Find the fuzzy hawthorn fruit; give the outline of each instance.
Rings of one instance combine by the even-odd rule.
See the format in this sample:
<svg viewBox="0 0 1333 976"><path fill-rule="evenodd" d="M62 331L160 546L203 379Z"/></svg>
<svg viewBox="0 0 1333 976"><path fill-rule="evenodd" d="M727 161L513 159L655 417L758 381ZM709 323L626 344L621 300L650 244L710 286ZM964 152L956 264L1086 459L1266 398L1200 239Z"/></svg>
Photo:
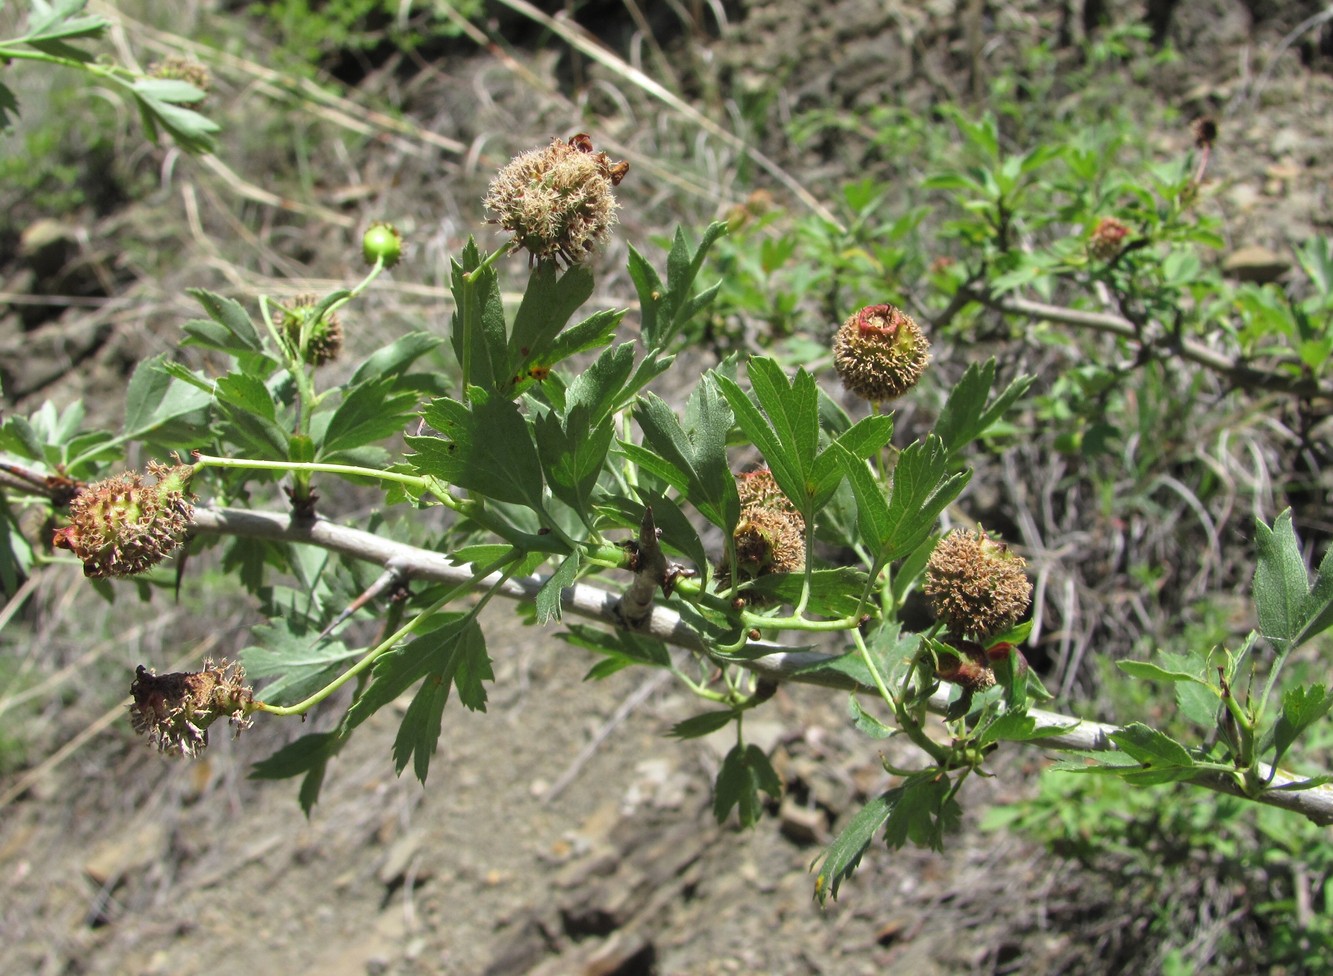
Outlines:
<svg viewBox="0 0 1333 976"><path fill-rule="evenodd" d="M975 534L959 528L938 543L928 562L923 589L938 619L944 623L951 634L982 641L1011 627L1030 605L1031 585L1024 572L1025 560L1010 551L1005 544L992 540L980 529Z"/></svg>
<svg viewBox="0 0 1333 976"><path fill-rule="evenodd" d="M1118 219L1110 217L1104 217L1099 220L1087 242L1087 252L1090 258L1103 262L1110 261L1120 254L1124 246L1124 241L1130 232L1130 228Z"/></svg>
<svg viewBox="0 0 1333 976"><path fill-rule="evenodd" d="M315 295L303 295L294 299L289 307L282 309L281 325L284 336L303 361L312 366L319 366L335 360L342 351L344 339L343 327L337 313L328 313L317 319L315 315L321 300Z"/></svg>
<svg viewBox="0 0 1333 976"><path fill-rule="evenodd" d="M547 147L522 153L501 169L491 184L484 202L493 222L514 234L511 250L527 249L534 261L562 261L571 266L586 259L608 240L618 206L611 192L628 170L628 163L612 163L604 152L594 152L590 137L580 133L567 142L556 139Z"/></svg>
<svg viewBox="0 0 1333 976"><path fill-rule="evenodd" d="M998 682L985 650L978 643L952 637L947 642L955 653L941 653L937 661L935 675L942 681L958 685L969 692L983 692Z"/></svg>
<svg viewBox="0 0 1333 976"><path fill-rule="evenodd" d="M888 304L865 307L848 318L835 335L833 343L834 366L845 388L866 400L880 402L896 399L916 385L929 361L929 343L915 321L900 309Z"/></svg>
<svg viewBox="0 0 1333 976"><path fill-rule="evenodd" d="M768 467L737 475L736 480L742 508L733 536L738 571L743 579L752 579L768 574L798 572L805 568L805 522L801 515L782 493ZM719 589L730 585L730 574L726 566L719 566L716 576Z"/></svg>
<svg viewBox="0 0 1333 976"><path fill-rule="evenodd" d="M131 722L136 732L144 736L163 753L173 753L188 758L196 757L208 744L208 726L226 716L237 733L253 724L248 717L254 706L253 690L244 683L244 669L239 665L231 665L225 660L217 664L208 659L202 670L195 672L177 672L160 675L141 665L131 686Z"/></svg>
<svg viewBox="0 0 1333 976"><path fill-rule="evenodd" d="M148 469L158 482L151 487L145 486L138 472L129 472L84 487L70 502L70 525L55 531L52 545L69 550L83 563L85 575L91 578L135 576L163 560L182 543L194 516L187 488L194 469L186 465L169 466L150 461Z"/></svg>

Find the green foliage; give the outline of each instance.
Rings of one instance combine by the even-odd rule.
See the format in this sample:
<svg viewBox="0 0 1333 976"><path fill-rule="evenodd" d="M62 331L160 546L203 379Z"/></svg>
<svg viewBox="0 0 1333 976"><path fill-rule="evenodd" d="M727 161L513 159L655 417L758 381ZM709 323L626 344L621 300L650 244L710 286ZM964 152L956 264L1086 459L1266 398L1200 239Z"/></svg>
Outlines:
<svg viewBox="0 0 1333 976"><path fill-rule="evenodd" d="M1190 972L1266 971L1284 966L1300 972L1319 972L1333 964L1333 910L1326 881L1330 867L1324 827L1230 797L1199 793L1184 786L1138 790L1112 779L1047 775L1033 798L1007 807L990 809L982 816L983 829L995 832L1018 832L1045 845L1056 855L1074 860L1107 882L1101 892L1087 892L1091 907L1110 928L1143 933L1148 944L1132 947L1137 958L1153 953L1176 956ZM1253 904L1253 912L1239 913L1204 957L1191 941L1202 920L1226 908L1219 898L1231 905ZM1303 914L1294 910L1298 899L1310 909Z"/></svg>
<svg viewBox="0 0 1333 976"><path fill-rule="evenodd" d="M278 0L274 2L252 4L249 8L251 15L265 22L265 32L276 31L279 42L277 48L290 62L289 67L308 71L345 52L364 52L386 44L408 52L435 40L460 36L460 28L455 20L432 4L399 3L395 0L334 0L313 4L306 0ZM482 13L483 0L446 0L458 18L473 19Z"/></svg>
<svg viewBox="0 0 1333 976"><path fill-rule="evenodd" d="M120 88L134 102L147 135L155 144L164 131L182 148L191 153L212 152L217 125L188 106L202 100L206 93L187 81L143 77L126 69L101 63L88 45L103 38L111 23L101 15L83 13L88 0L31 0L26 31L15 38L0 40L0 62L31 61L75 69ZM11 128L21 109L13 89L0 81L0 132Z"/></svg>
<svg viewBox="0 0 1333 976"><path fill-rule="evenodd" d="M752 827L757 823L763 812L759 797L760 791L775 799L781 796L782 784L767 755L754 744L746 746L739 743L728 752L718 774L714 796L713 811L719 822L723 822L733 808L737 809L741 827Z"/></svg>
<svg viewBox="0 0 1333 976"><path fill-rule="evenodd" d="M112 145L105 125L83 125L72 131L66 121L75 107L76 95L66 88L52 94L55 111L43 122L33 121L20 132L14 131L2 134L6 150L0 158L0 185L6 188L8 218L0 218L0 229L13 233L21 231L22 227L13 225L16 221L38 215L59 216L73 213L86 204L97 190L89 186L88 171L90 160L102 160L109 168ZM38 168L31 164L35 158L45 163Z"/></svg>

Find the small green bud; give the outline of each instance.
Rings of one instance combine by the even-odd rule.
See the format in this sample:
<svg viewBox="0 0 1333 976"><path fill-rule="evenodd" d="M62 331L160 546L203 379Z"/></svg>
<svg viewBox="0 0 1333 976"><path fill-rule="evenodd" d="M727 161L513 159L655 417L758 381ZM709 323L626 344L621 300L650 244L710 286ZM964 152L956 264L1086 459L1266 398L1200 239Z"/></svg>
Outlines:
<svg viewBox="0 0 1333 976"><path fill-rule="evenodd" d="M402 236L394 225L381 221L372 224L363 235L362 243L363 257L368 265L373 265L381 259L385 268L392 268L399 262L402 252Z"/></svg>

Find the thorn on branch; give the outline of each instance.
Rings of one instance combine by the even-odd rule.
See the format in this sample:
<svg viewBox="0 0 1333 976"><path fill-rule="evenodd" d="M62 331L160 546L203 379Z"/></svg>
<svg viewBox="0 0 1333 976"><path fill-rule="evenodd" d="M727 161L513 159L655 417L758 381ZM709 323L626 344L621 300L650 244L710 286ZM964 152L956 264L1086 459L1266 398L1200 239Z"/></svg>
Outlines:
<svg viewBox="0 0 1333 976"><path fill-rule="evenodd" d="M651 506L645 506L638 538L627 546L629 554L629 567L636 576L616 606L617 614L624 625L632 629L638 629L646 623L651 614L656 591L660 587L665 597L670 595L679 579L694 576L695 571L677 563L668 562L659 544L660 531L655 527Z"/></svg>
<svg viewBox="0 0 1333 976"><path fill-rule="evenodd" d="M85 487L86 483L69 477L62 472L52 475L42 475L21 466L8 463L0 463L0 488L8 487L24 491L34 491L46 496L56 508L66 508L76 495Z"/></svg>
<svg viewBox="0 0 1333 976"><path fill-rule="evenodd" d="M316 517L316 505L319 499L318 492L308 486L303 489L284 486L283 490L291 504L293 519L299 522L313 522Z"/></svg>
<svg viewBox="0 0 1333 976"><path fill-rule="evenodd" d="M342 623L372 600L388 592L390 601L396 602L404 599L408 594L407 577L400 569L391 566L384 571L365 591L358 596L319 634L314 643L324 640Z"/></svg>

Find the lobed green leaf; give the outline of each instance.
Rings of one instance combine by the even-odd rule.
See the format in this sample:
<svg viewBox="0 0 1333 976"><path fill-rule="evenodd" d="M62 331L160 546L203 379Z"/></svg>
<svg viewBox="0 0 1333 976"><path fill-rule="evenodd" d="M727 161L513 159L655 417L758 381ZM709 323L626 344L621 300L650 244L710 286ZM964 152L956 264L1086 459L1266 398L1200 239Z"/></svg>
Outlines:
<svg viewBox="0 0 1333 976"><path fill-rule="evenodd" d="M836 900L841 883L852 875L874 836L888 820L899 798L900 790L894 789L871 799L857 812L823 853L818 861L818 872L815 884L815 896L822 906L830 896Z"/></svg>
<svg viewBox="0 0 1333 976"><path fill-rule="evenodd" d="M440 433L436 437L419 436L406 438L408 445L417 452L414 461L419 471L490 498L536 508L541 504L543 480L542 468L530 428L512 401L472 387L469 405L450 398L436 398L422 413L424 420Z"/></svg>
<svg viewBox="0 0 1333 976"><path fill-rule="evenodd" d="M334 411L325 430L320 448L321 457L341 451L351 450L400 434L416 414L417 396L412 390L394 392L392 380L381 380L362 383L345 391L343 399Z"/></svg>
<svg viewBox="0 0 1333 976"><path fill-rule="evenodd" d="M1183 745L1164 733L1141 723L1131 723L1108 737L1122 750L1145 768L1159 769L1166 768L1181 768L1192 770L1196 764L1195 759Z"/></svg>

